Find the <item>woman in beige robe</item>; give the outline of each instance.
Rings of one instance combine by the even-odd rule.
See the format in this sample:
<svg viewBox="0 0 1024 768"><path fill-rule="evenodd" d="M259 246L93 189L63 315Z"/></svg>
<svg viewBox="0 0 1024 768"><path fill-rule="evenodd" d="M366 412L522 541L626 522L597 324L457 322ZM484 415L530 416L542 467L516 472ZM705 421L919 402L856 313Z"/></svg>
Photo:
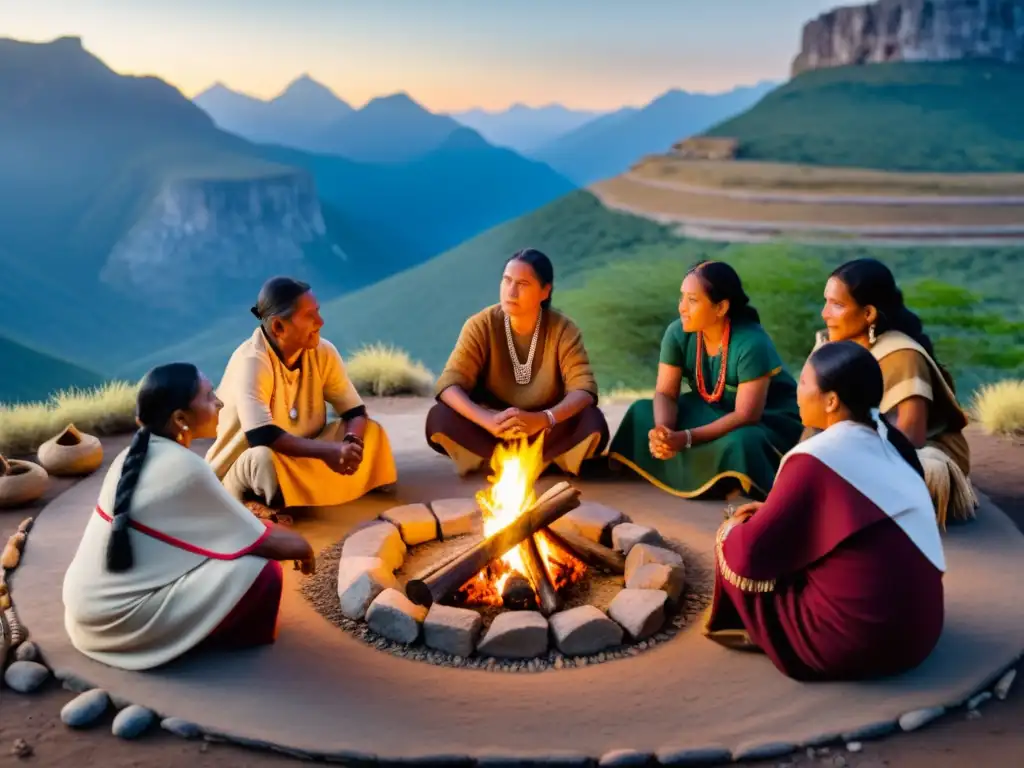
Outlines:
<svg viewBox="0 0 1024 768"><path fill-rule="evenodd" d="M947 520L964 521L974 517L979 503L969 480L970 450L963 431L969 420L956 399L952 378L937 362L931 341L924 332L919 318L904 305L903 297L889 269L875 259L858 259L839 266L826 284L823 314L828 334L819 334L818 345L826 341L853 340L869 349L881 366L885 390L880 409L888 422L898 427L916 448L923 467L940 525L945 526Z"/></svg>
<svg viewBox="0 0 1024 768"><path fill-rule="evenodd" d="M252 312L262 323L232 355L217 392L225 404L216 439L205 457L231 494L258 512L269 514L268 508L342 505L373 490L393 485L398 477L388 437L378 423L368 419L365 405L347 375L339 350L319 335L323 324L316 299L307 284L279 276L267 281ZM340 418L328 421L327 404L331 405Z"/></svg>
<svg viewBox="0 0 1024 768"><path fill-rule="evenodd" d="M190 450L191 439L212 436L221 404L208 380L189 364L177 363L153 369L143 380L138 398L139 429L129 447L116 457L106 475L97 503L62 585L66 630L75 648L92 659L123 669L142 670L162 665L199 646L246 647L274 642L282 588L281 560L299 560L305 573L314 571L314 557L309 543L297 533L257 519L225 490L202 458Z"/></svg>
<svg viewBox="0 0 1024 768"><path fill-rule="evenodd" d="M498 443L543 435L543 457L545 464L554 463L564 471L578 475L584 462L603 452L608 440L608 425L597 405L598 389L580 331L569 318L550 308L554 277L551 261L541 252L529 249L516 253L506 264L502 279L500 303L482 310L465 323L456 345L436 385L437 403L427 415L426 430L427 443L436 451L452 458L460 476L486 465Z"/></svg>

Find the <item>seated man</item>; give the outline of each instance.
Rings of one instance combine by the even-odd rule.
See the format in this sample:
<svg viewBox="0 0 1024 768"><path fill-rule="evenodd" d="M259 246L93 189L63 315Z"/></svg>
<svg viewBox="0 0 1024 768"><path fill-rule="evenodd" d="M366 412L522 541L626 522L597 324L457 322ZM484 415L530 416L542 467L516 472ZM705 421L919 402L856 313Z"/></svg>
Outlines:
<svg viewBox="0 0 1024 768"><path fill-rule="evenodd" d="M367 418L366 408L348 377L338 349L319 335L323 325L318 303L308 284L285 277L274 277L264 284L253 312L261 326L232 354L217 393L224 405L216 440L205 457L230 493L259 514L270 515L261 505L275 509L297 506L327 506L344 504L372 490L396 483L397 474L388 439L381 426ZM338 420L327 421L327 403L340 415Z"/></svg>
<svg viewBox="0 0 1024 768"><path fill-rule="evenodd" d="M438 401L425 420L427 442L435 451L451 456L460 476L476 470L489 461L499 442L534 437L542 433L544 465L555 464L566 473L579 474L583 462L600 454L608 441L608 425L597 405L598 389L580 331L570 319L550 307L554 279L553 268L546 254L530 249L516 253L506 264L500 289L501 303L482 310L465 323L456 346L436 386Z"/></svg>

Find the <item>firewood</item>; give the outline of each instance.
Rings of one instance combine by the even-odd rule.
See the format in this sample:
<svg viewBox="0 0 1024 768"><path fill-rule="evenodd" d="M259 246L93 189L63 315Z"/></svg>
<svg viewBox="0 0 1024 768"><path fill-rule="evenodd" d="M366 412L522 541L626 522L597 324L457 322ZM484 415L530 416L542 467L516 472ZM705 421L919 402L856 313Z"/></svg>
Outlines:
<svg viewBox="0 0 1024 768"><path fill-rule="evenodd" d="M537 544L537 535L535 534L524 542L523 553L523 559L528 571L528 575L536 591L537 600L541 613L545 616L549 616L558 611L560 607L560 599L545 566Z"/></svg>
<svg viewBox="0 0 1024 768"><path fill-rule="evenodd" d="M559 545L588 565L616 574L623 574L625 567L625 558L622 554L573 532L563 530L557 531L551 528L547 528L544 533L549 536Z"/></svg>
<svg viewBox="0 0 1024 768"><path fill-rule="evenodd" d="M510 524L468 549L458 557L425 579L409 580L406 585L406 594L414 603L428 607L449 597L491 562L499 559L524 540L579 506L579 491L563 481L542 496L537 502Z"/></svg>
<svg viewBox="0 0 1024 768"><path fill-rule="evenodd" d="M537 606L533 586L527 577L517 572L513 572L506 580L502 589L502 602L504 607L509 610L535 610Z"/></svg>

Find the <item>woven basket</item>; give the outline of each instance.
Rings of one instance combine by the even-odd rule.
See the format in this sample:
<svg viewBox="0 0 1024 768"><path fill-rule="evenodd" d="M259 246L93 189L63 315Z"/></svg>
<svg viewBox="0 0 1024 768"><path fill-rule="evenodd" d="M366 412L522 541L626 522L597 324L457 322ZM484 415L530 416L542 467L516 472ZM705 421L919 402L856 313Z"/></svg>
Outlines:
<svg viewBox="0 0 1024 768"><path fill-rule="evenodd" d="M69 424L62 432L44 443L39 448L37 454L40 464L53 476L80 476L90 474L101 466L103 459L103 446L97 437L80 432L73 424Z"/></svg>

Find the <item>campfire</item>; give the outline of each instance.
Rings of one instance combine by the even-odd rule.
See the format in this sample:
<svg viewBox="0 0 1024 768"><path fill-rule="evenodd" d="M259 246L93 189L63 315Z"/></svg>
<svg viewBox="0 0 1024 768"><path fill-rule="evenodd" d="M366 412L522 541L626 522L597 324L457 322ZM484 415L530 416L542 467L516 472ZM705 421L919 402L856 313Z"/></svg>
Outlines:
<svg viewBox="0 0 1024 768"><path fill-rule="evenodd" d="M492 669L524 669L515 660L531 659L529 669L560 668L628 657L665 638L665 623L678 606L686 584L685 560L656 530L633 522L627 514L598 502L581 502L580 491L568 482L557 482L542 494L537 486L544 463L542 438L500 445L493 455L486 487L473 498L447 498L397 505L381 515L379 519L350 533L341 542L336 579L317 582L331 594L322 604L333 622L340 609L340 625L380 649L432 663ZM643 643L643 648L626 648L628 642Z"/></svg>
<svg viewBox="0 0 1024 768"><path fill-rule="evenodd" d="M415 603L428 607L435 602L448 602L455 605L493 605L515 610L538 610L547 616L559 610L561 603L560 593L586 575L587 562L622 572L621 560L611 550L566 532L553 532L548 526L579 505L579 491L566 482L558 483L539 498L535 495L535 484L543 467L543 440L543 436L532 443L526 440L498 446L492 458L490 485L476 496L482 515L484 539L406 585L406 594Z"/></svg>

